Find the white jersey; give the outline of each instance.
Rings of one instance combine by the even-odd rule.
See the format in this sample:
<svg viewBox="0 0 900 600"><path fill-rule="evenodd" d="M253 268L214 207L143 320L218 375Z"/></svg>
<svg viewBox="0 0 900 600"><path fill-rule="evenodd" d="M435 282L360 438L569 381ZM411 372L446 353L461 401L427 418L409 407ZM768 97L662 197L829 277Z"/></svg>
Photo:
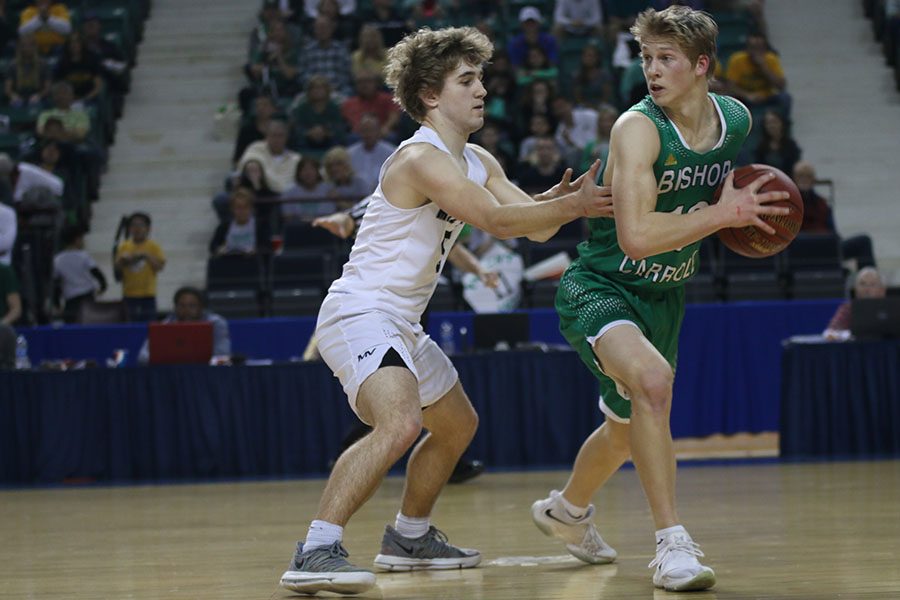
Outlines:
<svg viewBox="0 0 900 600"><path fill-rule="evenodd" d="M379 174L377 187L371 196L348 261L344 265L342 275L331 285L321 312L337 312L343 315L357 314L375 310L391 314L412 323L418 323L433 293L445 261L464 224L449 215L432 202L413 209L402 209L393 205L385 198L382 186L384 174L396 153L409 144L428 143L449 154L449 150L434 130L423 125L385 161ZM464 150L468 179L482 186L487 182L487 171L471 147Z"/></svg>

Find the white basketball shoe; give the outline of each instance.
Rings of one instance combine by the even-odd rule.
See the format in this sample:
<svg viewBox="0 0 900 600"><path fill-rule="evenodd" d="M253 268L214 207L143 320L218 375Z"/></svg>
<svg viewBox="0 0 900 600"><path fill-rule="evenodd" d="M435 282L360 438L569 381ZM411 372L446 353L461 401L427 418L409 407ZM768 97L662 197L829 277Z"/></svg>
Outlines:
<svg viewBox="0 0 900 600"><path fill-rule="evenodd" d="M668 591L691 591L711 588L716 582L714 570L699 563L698 557L704 557L703 553L687 532L682 528L666 535L657 542L656 556L647 567L651 568L656 567L653 577L653 583L658 588L663 588Z"/></svg>
<svg viewBox="0 0 900 600"><path fill-rule="evenodd" d="M589 505L587 512L579 518L573 518L561 502L561 493L553 489L548 498L536 501L532 506L532 515L535 525L545 534L559 539L565 542L567 550L574 556L583 561L592 564L604 564L613 562L617 556L617 552L603 541L592 520L595 510L593 505Z"/></svg>

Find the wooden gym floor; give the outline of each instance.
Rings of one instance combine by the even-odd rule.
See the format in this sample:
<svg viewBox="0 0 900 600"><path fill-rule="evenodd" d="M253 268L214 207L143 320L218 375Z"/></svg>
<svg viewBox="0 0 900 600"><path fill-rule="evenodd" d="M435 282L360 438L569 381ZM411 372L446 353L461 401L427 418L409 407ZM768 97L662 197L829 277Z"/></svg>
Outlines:
<svg viewBox="0 0 900 600"><path fill-rule="evenodd" d="M316 506L322 480L56 489L0 490L0 599L137 599L245 600L295 597L276 585ZM807 464L723 463L715 466L685 465L679 471L679 501L682 520L700 543L719 579L714 591L690 594L690 599L900 599L900 461ZM481 568L462 571L383 574L367 597L406 599L659 599L681 597L653 589L647 564L653 556L652 524L634 469L624 469L596 498L600 532L620 553L615 565L587 566L567 555L561 544L540 534L530 521L529 504L565 482L566 472L489 473L467 484L448 487L438 505L434 520L457 544L479 548L485 557ZM384 524L393 520L403 480L393 476L351 522L344 539L353 560L369 566L378 549Z"/></svg>

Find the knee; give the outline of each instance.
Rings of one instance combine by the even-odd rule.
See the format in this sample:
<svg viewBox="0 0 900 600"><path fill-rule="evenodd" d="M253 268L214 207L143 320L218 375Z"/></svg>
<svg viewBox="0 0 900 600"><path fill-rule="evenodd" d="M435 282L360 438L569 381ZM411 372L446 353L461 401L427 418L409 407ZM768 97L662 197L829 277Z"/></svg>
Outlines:
<svg viewBox="0 0 900 600"><path fill-rule="evenodd" d="M637 393L633 394L632 401L636 404L636 408L658 414L663 413L668 414L671 402L674 374L667 364L646 369L637 377Z"/></svg>
<svg viewBox="0 0 900 600"><path fill-rule="evenodd" d="M406 415L397 419L391 423L375 427L375 431L386 436L390 441L391 454L399 458L414 444L421 434L422 430L422 421L421 412Z"/></svg>

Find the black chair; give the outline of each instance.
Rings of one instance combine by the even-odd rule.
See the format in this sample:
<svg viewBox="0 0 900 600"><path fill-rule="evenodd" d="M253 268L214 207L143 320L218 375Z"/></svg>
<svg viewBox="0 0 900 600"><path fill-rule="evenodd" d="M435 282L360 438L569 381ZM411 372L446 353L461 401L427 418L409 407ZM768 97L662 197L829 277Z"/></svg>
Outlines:
<svg viewBox="0 0 900 600"><path fill-rule="evenodd" d="M690 303L707 303L721 301L724 297L724 283L722 271L721 245L716 238L707 238L701 241L699 249L699 267L697 271L685 284L685 302Z"/></svg>
<svg viewBox="0 0 900 600"><path fill-rule="evenodd" d="M841 242L839 236L832 234L799 234L787 249L787 259L791 298L839 298L844 296L846 287L846 274L842 265Z"/></svg>
<svg viewBox="0 0 900 600"><path fill-rule="evenodd" d="M332 252L336 252L340 245L340 239L335 236L323 228L315 227L307 223L290 223L285 225L282 232L285 251L308 250L326 250Z"/></svg>
<svg viewBox="0 0 900 600"><path fill-rule="evenodd" d="M748 258L737 254L728 249L723 247L721 255L722 259L722 271L725 283L725 296L729 301L782 299L787 297L783 261L781 255L777 255L765 258Z"/></svg>
<svg viewBox="0 0 900 600"><path fill-rule="evenodd" d="M209 310L227 318L250 318L262 316L265 312L264 307L267 288L265 276L265 257L258 255L223 255L209 258L207 264L207 293Z"/></svg>
<svg viewBox="0 0 900 600"><path fill-rule="evenodd" d="M127 314L125 305L123 301L108 301L86 300L79 304L76 322L82 324L106 324L123 323L127 321Z"/></svg>
<svg viewBox="0 0 900 600"><path fill-rule="evenodd" d="M328 287L333 279L332 255L328 253L318 253L308 252L296 253L286 252L272 257L271 280L272 285L271 300L272 314L277 316L312 315L317 313Z"/></svg>

